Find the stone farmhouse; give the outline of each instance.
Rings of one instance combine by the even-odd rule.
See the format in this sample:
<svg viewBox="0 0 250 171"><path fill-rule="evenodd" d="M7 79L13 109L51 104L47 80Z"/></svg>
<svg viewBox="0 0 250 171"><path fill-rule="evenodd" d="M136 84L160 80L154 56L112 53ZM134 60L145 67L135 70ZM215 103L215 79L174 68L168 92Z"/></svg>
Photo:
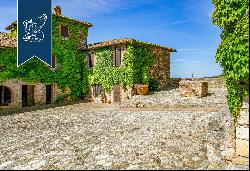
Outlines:
<svg viewBox="0 0 250 171"><path fill-rule="evenodd" d="M176 51L173 49L154 44L152 44L132 39L126 38L120 38L122 39L117 39L91 44L88 47L89 55L88 59L89 63L89 68L94 68L98 58L94 53L103 49L108 48L112 51L112 56L104 56L109 58L111 60L114 67L120 68L124 66L124 57L127 52L129 47L137 46L137 48L132 49L137 52L139 46L146 47L152 51L152 55L154 63L150 70L150 74L151 78L159 81L161 89L167 88L170 83L170 53ZM106 100L113 102L119 102L131 97L131 96L135 94L133 87L122 88L120 85L114 85L111 92L106 92L102 85L98 85L93 86L91 90L92 94L91 95L95 101L95 97L98 97L98 95L103 94L107 98ZM128 61L132 64L137 61ZM140 62L143 66L143 61ZM127 76L130 77L132 76ZM101 99L96 99L99 100Z"/></svg>
<svg viewBox="0 0 250 171"><path fill-rule="evenodd" d="M134 95L134 85L144 83L132 78L136 76L142 78L140 71L136 72L127 69L127 65L133 66L135 61L138 65L142 66L146 65L146 61L137 61L136 54L143 55L145 50L151 54L153 63L148 70L151 79L158 80L162 89L168 87L170 80L170 52L176 52L175 49L131 39L125 38L91 44L87 45L88 31L92 24L63 16L61 13L61 7L54 7L52 32L53 38L53 58L52 67L47 66L35 58L32 59L20 67L16 67L17 45L17 23L15 22L8 26L5 30L10 30L10 33L0 33L0 108L33 106L65 101L71 101L86 97L93 100L97 100L104 97L111 102L119 102ZM102 86L105 81L96 79L94 74L97 70L95 68L100 60L98 54L100 51L109 49L111 54L103 57L112 62L111 71L125 70L130 72L123 72L128 74L115 81L111 82L111 89L107 91L107 86ZM128 55L128 51L133 54L133 61L125 60ZM120 83L126 82L120 79L122 78L131 80L129 84L121 86ZM109 77L112 73L104 72L106 77L106 81L114 77ZM108 71L105 64L103 65L103 70ZM141 51L136 51L137 47Z"/></svg>

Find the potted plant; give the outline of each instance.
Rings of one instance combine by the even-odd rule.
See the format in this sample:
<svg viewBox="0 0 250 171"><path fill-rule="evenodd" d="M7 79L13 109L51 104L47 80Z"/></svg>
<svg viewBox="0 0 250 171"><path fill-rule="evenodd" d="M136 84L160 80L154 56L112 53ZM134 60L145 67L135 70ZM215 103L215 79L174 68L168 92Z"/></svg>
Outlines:
<svg viewBox="0 0 250 171"><path fill-rule="evenodd" d="M138 94L141 95L147 95L149 91L149 86L148 85L140 84L136 84L135 87L137 91Z"/></svg>

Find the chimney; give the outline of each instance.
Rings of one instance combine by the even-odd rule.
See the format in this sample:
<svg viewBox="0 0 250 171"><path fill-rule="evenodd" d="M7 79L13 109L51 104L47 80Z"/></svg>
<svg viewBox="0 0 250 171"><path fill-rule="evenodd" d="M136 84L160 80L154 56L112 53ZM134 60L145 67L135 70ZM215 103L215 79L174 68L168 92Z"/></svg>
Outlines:
<svg viewBox="0 0 250 171"><path fill-rule="evenodd" d="M61 7L60 6L56 6L54 9L54 14L57 15L61 15Z"/></svg>

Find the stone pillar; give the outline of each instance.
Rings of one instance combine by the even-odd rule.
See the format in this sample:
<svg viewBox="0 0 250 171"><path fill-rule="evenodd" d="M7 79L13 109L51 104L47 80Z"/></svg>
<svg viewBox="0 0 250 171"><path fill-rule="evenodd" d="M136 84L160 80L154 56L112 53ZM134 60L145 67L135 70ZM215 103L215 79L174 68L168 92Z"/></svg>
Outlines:
<svg viewBox="0 0 250 171"><path fill-rule="evenodd" d="M121 89L121 102L126 101L126 100L131 98L132 96L132 88L127 87L126 89L122 88Z"/></svg>
<svg viewBox="0 0 250 171"><path fill-rule="evenodd" d="M233 158L233 163L238 164L245 165L249 166L249 97L244 97L243 100L243 105L240 112L240 115L237 121L236 134L236 146L235 144L236 155L234 159Z"/></svg>
<svg viewBox="0 0 250 171"><path fill-rule="evenodd" d="M36 105L41 105L46 104L46 86L44 84L40 84L40 83L36 85L35 84L34 93L34 100Z"/></svg>
<svg viewBox="0 0 250 171"><path fill-rule="evenodd" d="M181 81L180 81L179 85L180 91L180 95L186 97L192 97L196 96L201 98L202 97L206 97L208 94L208 82L198 81L187 80L183 80Z"/></svg>

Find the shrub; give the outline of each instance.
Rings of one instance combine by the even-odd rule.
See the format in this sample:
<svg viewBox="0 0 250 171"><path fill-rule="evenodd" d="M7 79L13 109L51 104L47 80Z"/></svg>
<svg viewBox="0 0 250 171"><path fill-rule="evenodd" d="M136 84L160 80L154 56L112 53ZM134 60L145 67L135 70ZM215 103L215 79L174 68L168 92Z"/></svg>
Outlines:
<svg viewBox="0 0 250 171"><path fill-rule="evenodd" d="M153 78L150 78L149 83L149 90L152 91L158 91L160 87L160 81Z"/></svg>

